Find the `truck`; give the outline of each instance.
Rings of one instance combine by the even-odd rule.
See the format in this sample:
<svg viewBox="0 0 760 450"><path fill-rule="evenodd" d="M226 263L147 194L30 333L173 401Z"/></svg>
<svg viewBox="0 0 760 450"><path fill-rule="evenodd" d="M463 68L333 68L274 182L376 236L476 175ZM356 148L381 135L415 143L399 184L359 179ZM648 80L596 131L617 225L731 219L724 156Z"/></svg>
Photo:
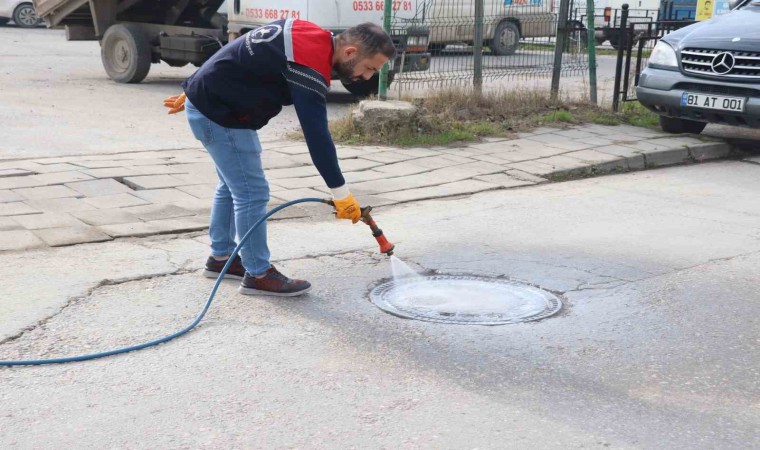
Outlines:
<svg viewBox="0 0 760 450"><path fill-rule="evenodd" d="M199 66L232 39L238 38L241 34L278 19L290 18L308 20L337 33L359 23L369 21L382 24L383 1L360 1L346 2L310 0L255 1L245 0L228 0L226 17L218 11L225 0L34 0L35 10L48 27L65 28L67 40L96 40L100 43L102 64L109 77L118 83L138 83L146 77L152 64L164 62L177 68L190 64ZM400 55L393 63L391 75L403 71L427 70L429 65L428 31L417 18L418 6L424 4L422 0L394 1L393 6L397 20L404 24L392 33ZM368 82L352 83L347 89L356 95L368 95L377 91L377 78Z"/></svg>
<svg viewBox="0 0 760 450"><path fill-rule="evenodd" d="M620 30L623 4L629 4L628 24L634 24L634 35L631 44L644 34L655 32L664 22L673 22L667 25L667 29L676 28L690 23L695 20L696 0L600 0L595 3L596 11L604 13L600 15L595 14L595 21L596 25L595 38L598 45L608 40L613 48L618 49L621 37ZM681 26L675 22L682 22Z"/></svg>

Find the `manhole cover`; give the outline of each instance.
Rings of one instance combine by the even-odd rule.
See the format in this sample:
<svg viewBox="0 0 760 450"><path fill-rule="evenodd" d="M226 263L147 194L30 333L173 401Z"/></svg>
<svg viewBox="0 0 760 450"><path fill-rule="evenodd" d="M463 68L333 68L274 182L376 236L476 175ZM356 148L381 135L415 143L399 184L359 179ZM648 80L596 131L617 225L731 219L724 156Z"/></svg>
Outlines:
<svg viewBox="0 0 760 450"><path fill-rule="evenodd" d="M389 313L406 318L435 322L461 324L498 325L532 321L548 317L558 312L562 306L561 300L553 294L535 287L506 280L474 276L432 275L402 279L398 282L390 281L379 285L370 292L370 299L378 307Z"/></svg>

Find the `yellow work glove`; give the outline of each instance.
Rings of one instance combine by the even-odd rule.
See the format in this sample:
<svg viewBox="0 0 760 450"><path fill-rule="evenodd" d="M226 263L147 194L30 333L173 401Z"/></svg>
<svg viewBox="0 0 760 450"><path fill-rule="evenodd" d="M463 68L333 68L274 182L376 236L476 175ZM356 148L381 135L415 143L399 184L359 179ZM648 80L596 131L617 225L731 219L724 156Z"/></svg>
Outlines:
<svg viewBox="0 0 760 450"><path fill-rule="evenodd" d="M170 97L164 100L164 106L171 109L168 112L168 114L174 114L182 111L185 109L184 105L186 97L184 91L182 94L175 96Z"/></svg>
<svg viewBox="0 0 760 450"><path fill-rule="evenodd" d="M361 219L361 209L359 203L350 192L348 196L342 199L335 199L333 200L336 211L335 214L337 219L350 219L355 224Z"/></svg>

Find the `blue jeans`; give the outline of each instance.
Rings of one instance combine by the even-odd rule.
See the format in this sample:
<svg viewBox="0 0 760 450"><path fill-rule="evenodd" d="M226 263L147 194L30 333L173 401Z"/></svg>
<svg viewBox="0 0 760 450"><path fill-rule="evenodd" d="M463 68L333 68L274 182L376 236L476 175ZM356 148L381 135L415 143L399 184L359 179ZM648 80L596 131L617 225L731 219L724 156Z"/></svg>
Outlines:
<svg viewBox="0 0 760 450"><path fill-rule="evenodd" d="M236 246L236 236L238 232L243 236L255 222L265 215L269 196L269 186L265 176L261 160L262 148L256 131L248 129L233 129L220 126L206 117L193 106L190 101L186 99L185 106L186 115L193 134L204 146L214 161L219 179L212 205L210 224L211 256L222 257L230 255ZM240 250L243 265L248 273L255 276L263 274L270 266L270 252L267 245L267 236L266 223L262 223Z"/></svg>

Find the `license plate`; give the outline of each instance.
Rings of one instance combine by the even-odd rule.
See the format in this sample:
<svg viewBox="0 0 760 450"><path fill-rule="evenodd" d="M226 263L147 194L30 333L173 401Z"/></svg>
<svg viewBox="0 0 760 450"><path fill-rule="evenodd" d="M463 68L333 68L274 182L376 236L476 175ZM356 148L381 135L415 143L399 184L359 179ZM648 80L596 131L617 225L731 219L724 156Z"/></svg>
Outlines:
<svg viewBox="0 0 760 450"><path fill-rule="evenodd" d="M738 112L744 112L746 102L746 98L728 97L684 92L681 101L681 106L719 110Z"/></svg>

